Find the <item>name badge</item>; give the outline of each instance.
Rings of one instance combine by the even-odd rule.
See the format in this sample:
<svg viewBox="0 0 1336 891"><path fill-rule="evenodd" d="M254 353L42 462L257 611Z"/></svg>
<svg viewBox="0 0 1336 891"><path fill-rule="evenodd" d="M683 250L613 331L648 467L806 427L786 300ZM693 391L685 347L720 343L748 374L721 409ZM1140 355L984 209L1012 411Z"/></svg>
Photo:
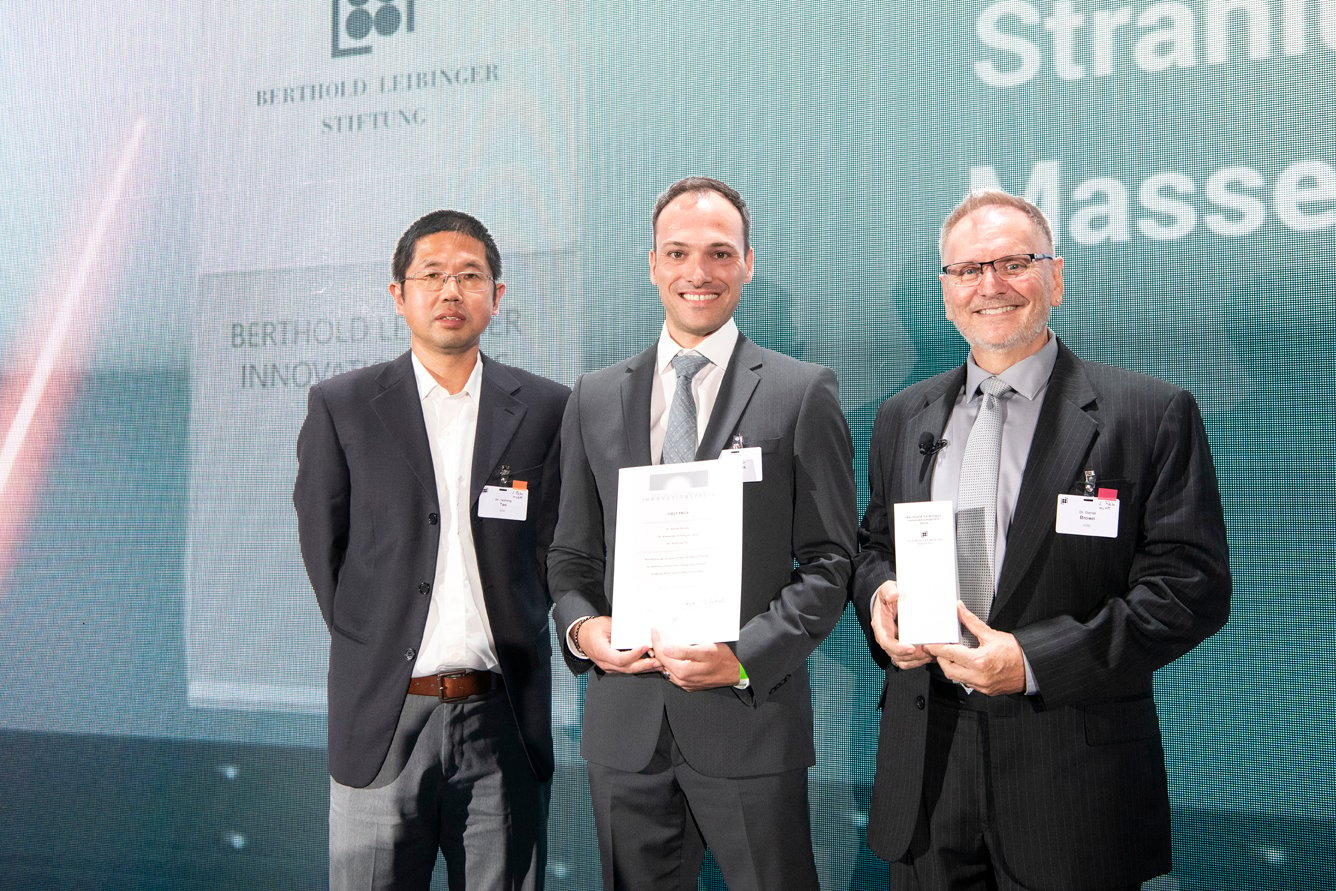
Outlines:
<svg viewBox="0 0 1336 891"><path fill-rule="evenodd" d="M478 517L520 521L526 520L527 513L528 491L524 481L516 480L513 486L485 486L479 498Z"/></svg>
<svg viewBox="0 0 1336 891"><path fill-rule="evenodd" d="M1056 532L1060 534L1079 535L1110 538L1116 538L1118 533L1119 499L1102 498L1063 494L1057 497Z"/></svg>
<svg viewBox="0 0 1336 891"><path fill-rule="evenodd" d="M740 448L727 449L720 453L720 460L734 460L740 462L742 466L742 476L743 482L757 482L762 481L762 458L760 446Z"/></svg>

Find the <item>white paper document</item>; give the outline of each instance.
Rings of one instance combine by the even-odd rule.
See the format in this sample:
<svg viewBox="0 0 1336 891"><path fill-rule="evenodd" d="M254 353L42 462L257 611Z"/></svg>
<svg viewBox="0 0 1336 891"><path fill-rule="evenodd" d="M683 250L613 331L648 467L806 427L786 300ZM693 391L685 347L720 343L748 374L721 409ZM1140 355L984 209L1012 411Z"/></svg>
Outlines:
<svg viewBox="0 0 1336 891"><path fill-rule="evenodd" d="M711 643L737 640L739 631L742 548L743 465L732 459L622 468L619 479L611 645L622 650L651 644L651 629L657 629L664 641L678 643Z"/></svg>
<svg viewBox="0 0 1336 891"><path fill-rule="evenodd" d="M911 645L960 642L960 628L956 607L958 595L954 504L950 501L899 503L894 505L896 568L899 593L898 627L900 642Z"/></svg>

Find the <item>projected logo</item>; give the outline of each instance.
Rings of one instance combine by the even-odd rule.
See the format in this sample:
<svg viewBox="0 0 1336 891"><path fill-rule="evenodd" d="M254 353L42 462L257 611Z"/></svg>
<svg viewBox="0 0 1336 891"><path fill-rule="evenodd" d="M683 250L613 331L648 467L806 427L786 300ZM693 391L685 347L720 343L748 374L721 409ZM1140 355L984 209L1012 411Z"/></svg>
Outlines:
<svg viewBox="0 0 1336 891"><path fill-rule="evenodd" d="M332 14L332 33L331 40L332 58L371 53L376 38L389 38L401 32L412 33L415 26L415 0L331 0Z"/></svg>

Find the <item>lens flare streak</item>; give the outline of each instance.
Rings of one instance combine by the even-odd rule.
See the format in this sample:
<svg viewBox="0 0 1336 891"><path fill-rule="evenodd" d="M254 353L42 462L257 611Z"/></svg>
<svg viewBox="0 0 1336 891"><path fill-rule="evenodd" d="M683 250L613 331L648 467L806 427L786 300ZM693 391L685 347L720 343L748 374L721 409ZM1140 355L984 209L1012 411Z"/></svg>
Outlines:
<svg viewBox="0 0 1336 891"><path fill-rule="evenodd" d="M6 516L0 519L0 578L7 572L18 540L24 511L14 509L31 495L31 481L43 468L38 467L34 448L29 448L34 432L34 424L42 420L53 423L51 400L46 398L62 358L69 364L71 332L79 309L86 308L90 283L99 268L103 248L119 207L129 188L132 172L144 140L148 122L141 118L136 123L123 149L90 230L82 239L82 251L62 296L53 313L43 313L39 322L47 326L0 448L0 504L4 504ZM14 404L13 391L0 394L0 405ZM45 401L47 408L46 417L40 414Z"/></svg>

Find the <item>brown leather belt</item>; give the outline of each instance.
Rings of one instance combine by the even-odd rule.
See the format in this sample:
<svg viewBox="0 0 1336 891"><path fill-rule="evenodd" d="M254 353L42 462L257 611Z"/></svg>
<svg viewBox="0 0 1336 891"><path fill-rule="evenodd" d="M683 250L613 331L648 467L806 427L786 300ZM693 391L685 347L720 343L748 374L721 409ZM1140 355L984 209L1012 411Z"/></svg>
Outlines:
<svg viewBox="0 0 1336 891"><path fill-rule="evenodd" d="M411 678L407 693L409 694L431 696L445 702L459 701L497 689L501 686L502 680L500 675L489 671L468 670Z"/></svg>

